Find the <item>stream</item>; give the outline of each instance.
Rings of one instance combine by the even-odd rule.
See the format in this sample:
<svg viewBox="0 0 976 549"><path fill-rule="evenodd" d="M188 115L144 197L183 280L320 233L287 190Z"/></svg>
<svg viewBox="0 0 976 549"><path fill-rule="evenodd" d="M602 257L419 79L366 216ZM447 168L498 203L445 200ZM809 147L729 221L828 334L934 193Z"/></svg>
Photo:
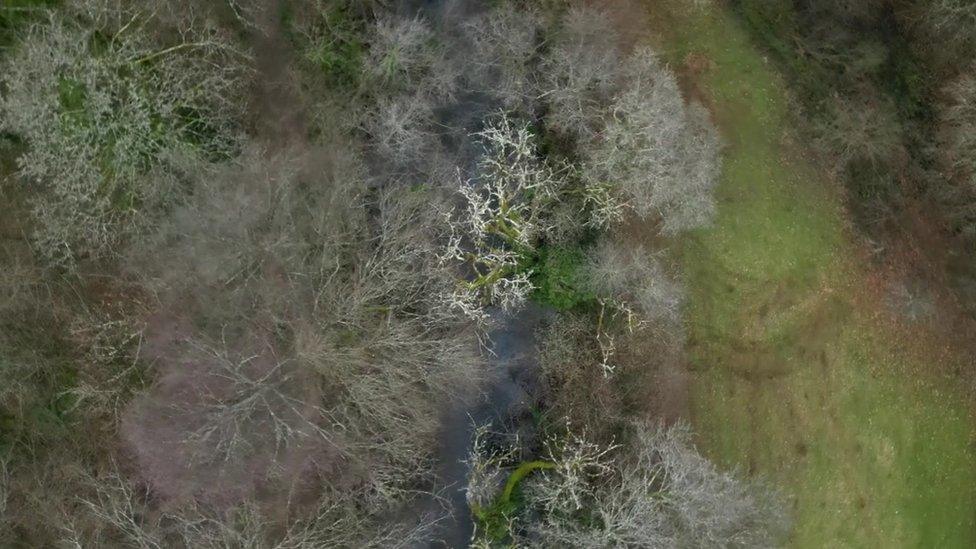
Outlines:
<svg viewBox="0 0 976 549"><path fill-rule="evenodd" d="M471 538L474 525L464 491L469 471L466 461L471 448L475 427L488 424L506 432L518 432L522 444L530 444L535 440L532 415L535 390L538 384L538 352L536 344L536 331L545 323L551 312L537 305L529 304L509 315L499 311L494 314L495 328L489 332L491 354L486 362L488 375L479 398L455 405L446 412L442 422L443 433L437 457L439 477L446 487L446 497L451 516L441 523L437 538L432 547L466 547Z"/></svg>
<svg viewBox="0 0 976 549"><path fill-rule="evenodd" d="M538 353L535 334L552 313L543 307L529 303L516 311L507 313L497 310L491 312L491 328L486 336L486 377L477 397L452 404L444 411L440 444L436 456L441 498L433 497L424 505L433 514L447 510L450 516L439 522L431 547L468 547L475 524L465 494L469 467L467 462L477 426L491 425L493 429L511 433L518 432L521 443L530 444L535 440L532 413L538 380ZM444 144L465 172L476 178L476 165L481 152L480 144L470 135L481 130L486 116L501 106L492 95L490 82L477 89L467 89L458 94L453 102L437 109L438 123L449 130L443 137ZM398 11L402 18L425 17L439 38L450 43L451 54L457 59L464 59L473 46L459 27L469 18L482 12L489 3L475 0L399 0Z"/></svg>

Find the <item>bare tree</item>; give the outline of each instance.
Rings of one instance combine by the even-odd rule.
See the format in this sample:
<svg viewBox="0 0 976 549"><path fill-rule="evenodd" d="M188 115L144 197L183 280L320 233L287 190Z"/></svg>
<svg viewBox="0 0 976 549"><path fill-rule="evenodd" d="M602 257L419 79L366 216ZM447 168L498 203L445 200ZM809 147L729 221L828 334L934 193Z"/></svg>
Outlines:
<svg viewBox="0 0 976 549"><path fill-rule="evenodd" d="M944 88L944 92L947 99L940 107L940 131L938 136L937 151L943 172L940 178L941 183L935 186L935 193L949 208L949 214L956 228L967 238L976 238L976 138L973 133L976 129L976 78L969 74L964 73Z"/></svg>
<svg viewBox="0 0 976 549"><path fill-rule="evenodd" d="M830 16L837 18L849 24L859 23L862 24L868 24L880 17L887 6L885 0L824 0L812 6L813 9L830 14Z"/></svg>
<svg viewBox="0 0 976 549"><path fill-rule="evenodd" d="M162 304L164 314L147 322L146 344L163 375L157 389L131 409L125 432L144 462L145 473L160 490L175 497L189 490L213 501L247 498L256 474L270 474L286 481L305 474L321 474L326 484L355 482L358 501L381 510L415 496L414 488L430 482L442 403L465 396L479 377L476 339L468 320L447 305L454 283L454 272L437 261L436 246L446 235L440 221L444 212L433 195L406 189L370 191L362 178L361 166L336 145L329 152L274 159L253 152L240 166L203 175L196 194L150 241L152 253L133 260ZM215 492L201 489L201 483L219 474L227 482ZM173 454L165 464L154 457L166 439ZM191 342L212 342L201 350ZM180 392L193 379L193 391ZM190 459L202 451L207 460Z"/></svg>
<svg viewBox="0 0 976 549"><path fill-rule="evenodd" d="M739 479L731 474L720 472L691 446L688 428L681 426L666 428L633 423L626 431L627 443L621 445L597 443L572 433L547 441L544 462L550 465L539 468L522 482L522 491L528 506L511 519L510 540L518 546L535 547L567 546L584 547L742 547L771 546L782 541L788 525L778 496L760 484Z"/></svg>
<svg viewBox="0 0 976 549"><path fill-rule="evenodd" d="M39 286L40 273L35 265L14 253L7 253L6 249L0 248L0 259L4 260L3 267L0 271L0 315L11 318L16 314L32 307L36 303Z"/></svg>
<svg viewBox="0 0 976 549"><path fill-rule="evenodd" d="M12 531L8 522L7 508L9 495L9 490L8 486L11 481L8 469L7 457L0 459L0 542L7 543L12 543L13 541L8 534Z"/></svg>
<svg viewBox="0 0 976 549"><path fill-rule="evenodd" d="M835 97L827 104L827 116L815 127L825 148L835 160L837 169L843 169L854 163L875 167L889 165L897 162L897 158L902 149L902 129L893 105L862 93L858 98L845 98Z"/></svg>
<svg viewBox="0 0 976 549"><path fill-rule="evenodd" d="M661 264L661 254L650 254L641 246L630 248L621 243L607 239L602 241L591 254L591 261L588 267L587 279L597 295L603 295L636 308L643 320L648 322L678 344L682 341L681 330L684 296L682 284L667 273Z"/></svg>
<svg viewBox="0 0 976 549"><path fill-rule="evenodd" d="M438 141L434 126L434 103L423 92L378 99L373 107L365 114L364 127L372 139L371 141L380 158L398 165L406 165L424 158Z"/></svg>
<svg viewBox="0 0 976 549"><path fill-rule="evenodd" d="M97 479L89 479L96 497L81 500L95 520L95 526L89 534L91 543L108 545L121 543L126 546L142 549L162 549L166 544L158 522L145 518L147 506L147 498L145 494L138 494L135 488L116 470ZM69 527L65 541L72 541L74 546L81 547L81 533Z"/></svg>
<svg viewBox="0 0 976 549"><path fill-rule="evenodd" d="M420 92L435 97L450 97L456 86L456 76L446 61L446 51L425 20L420 18L409 19L384 17L377 20L369 32L369 51L365 67L376 90L388 93L400 91Z"/></svg>
<svg viewBox="0 0 976 549"><path fill-rule="evenodd" d="M616 82L620 67L620 55L615 44L616 33L606 15L599 10L585 7L573 7L565 13L550 43L548 52L542 62L543 86L542 95L550 107L547 122L557 131L570 136L581 142L589 142L602 127L607 106L616 88Z"/></svg>
<svg viewBox="0 0 976 549"><path fill-rule="evenodd" d="M459 190L466 202L467 210L450 218L453 233L444 260L456 260L471 267L473 278L460 283L453 300L456 306L472 317L484 317L482 306L493 304L512 309L522 304L532 289L528 272L521 266L535 250L540 238L552 228L546 215L550 204L558 201L563 183L560 174L538 156L534 138L526 125L520 125L504 114L477 136L484 142L485 152L478 165L479 178L473 181L462 181Z"/></svg>
<svg viewBox="0 0 976 549"><path fill-rule="evenodd" d="M272 348L265 353L242 356L235 356L223 346L215 347L197 342L190 342L194 351L201 356L200 363L211 363L212 372L198 372L198 382L202 389L202 397L191 412L199 418L198 426L186 437L187 446L203 451L202 458L227 461L253 452L257 446L266 445L272 449L275 457L309 438L320 437L328 441L330 437L321 425L325 422L324 414L317 404L306 402L299 387L302 380L294 367L286 360L279 360Z"/></svg>
<svg viewBox="0 0 976 549"><path fill-rule="evenodd" d="M715 211L711 191L717 180L719 165L717 133L709 123L704 108L692 106L686 108L673 74L658 59L651 49L638 48L624 64L622 88L612 102L610 116L600 137L586 149L585 176L596 184L611 181L626 199L626 203L641 217L655 216L660 219L662 233L672 234L707 224Z"/></svg>
<svg viewBox="0 0 976 549"><path fill-rule="evenodd" d="M390 521L375 509L357 509L356 496L348 492L329 494L316 503L307 514L283 528L268 520L259 503L249 501L224 511L189 502L153 513L145 496L116 470L88 479L92 494L80 499L88 515L84 525L68 523L62 527L61 544L66 547L76 547L117 545L142 549L159 549L165 547L215 549L315 549L323 547L363 547L370 548L409 547L429 540L435 522L428 519L414 523Z"/></svg>
<svg viewBox="0 0 976 549"><path fill-rule="evenodd" d="M142 215L171 203L181 195L179 182L171 177L146 177L149 172L161 173L174 154L228 155L237 150L239 116L241 111L240 77L247 58L216 30L198 21L173 43L157 43L151 30L152 18L149 14L110 9L97 2L82 2L65 13L51 12L23 32L19 46L0 72L5 92L0 100L0 122L4 130L24 137L29 149L17 160L22 176L39 190L33 209L39 223L35 237L40 251L51 263L69 266L81 257L106 255L123 232L142 221Z"/></svg>
<svg viewBox="0 0 976 549"><path fill-rule="evenodd" d="M614 326L600 325L591 318L575 315L565 314L539 335L539 365L547 410L592 434L602 435L613 428L615 419L623 413L622 391L616 383L614 347L619 328Z"/></svg>
<svg viewBox="0 0 976 549"><path fill-rule="evenodd" d="M944 71L954 73L960 70L959 59L970 59L976 45L976 5L966 0L935 0L931 2L915 3L899 14L906 17L919 33L918 43L929 52L928 57L938 62Z"/></svg>
<svg viewBox="0 0 976 549"><path fill-rule="evenodd" d="M381 17L368 27L366 36L368 51L363 60L365 79L361 87L363 98L361 126L370 137L378 158L397 169L422 162L438 148L437 127L434 112L435 107L449 101L457 89L458 76L445 47L423 18L406 19L391 17Z"/></svg>
<svg viewBox="0 0 976 549"><path fill-rule="evenodd" d="M531 110L536 94L534 90L535 83L532 74L532 63L538 53L542 21L538 13L533 10L521 10L505 8L491 10L464 23L465 35L470 41L470 56L464 74L467 87L476 91L489 93L497 97L504 108L511 110Z"/></svg>

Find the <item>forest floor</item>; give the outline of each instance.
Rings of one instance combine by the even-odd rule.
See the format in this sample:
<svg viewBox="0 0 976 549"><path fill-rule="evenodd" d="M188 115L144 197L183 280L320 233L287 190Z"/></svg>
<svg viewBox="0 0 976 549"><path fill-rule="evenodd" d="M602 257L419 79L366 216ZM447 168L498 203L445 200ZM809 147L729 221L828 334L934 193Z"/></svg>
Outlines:
<svg viewBox="0 0 976 549"><path fill-rule="evenodd" d="M692 419L702 450L720 463L766 477L790 498L795 523L792 544L799 547L879 546L976 547L976 455L971 393L965 382L968 359L942 321L907 318L891 305L891 290L897 283L885 268L873 264L867 247L850 226L839 186L811 160L789 125L791 105L784 82L731 13L715 4L698 9L688 0L648 0L649 20L658 47L674 69L682 73L686 91L709 107L725 141L723 177L717 190L718 214L714 226L691 235L679 247L689 290Z"/></svg>

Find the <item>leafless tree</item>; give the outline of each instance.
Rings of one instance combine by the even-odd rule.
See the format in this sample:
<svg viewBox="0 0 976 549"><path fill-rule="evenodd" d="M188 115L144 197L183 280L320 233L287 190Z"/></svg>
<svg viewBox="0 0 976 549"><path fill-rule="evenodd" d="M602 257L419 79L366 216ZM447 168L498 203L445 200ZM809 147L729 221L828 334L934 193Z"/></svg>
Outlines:
<svg viewBox="0 0 976 549"><path fill-rule="evenodd" d="M368 51L363 61L365 78L361 87L362 115L360 125L370 137L370 141L380 158L393 165L395 169L420 162L438 149L437 128L434 113L434 108L449 101L457 89L458 76L445 46L423 18L408 19L385 16L376 20L366 31Z"/></svg>
<svg viewBox="0 0 976 549"><path fill-rule="evenodd" d="M96 479L90 479L95 497L81 500L95 521L96 525L91 534L91 542L99 544L114 544L119 543L140 549L161 549L166 546L158 522L145 518L147 503L145 495L139 495L129 481L117 472L113 471ZM65 541L77 547L81 547L80 533L69 527Z"/></svg>
<svg viewBox="0 0 976 549"><path fill-rule="evenodd" d="M491 93L499 99L503 107L509 110L531 110L536 93L533 88L535 84L532 73L533 61L539 50L539 35L542 29L541 17L533 10L522 10L498 7L464 23L466 37L470 42L471 59L467 61L464 73L467 87L479 91Z"/></svg>
<svg viewBox="0 0 976 549"><path fill-rule="evenodd" d="M657 216L661 221L661 231L668 235L707 224L715 211L711 191L717 180L719 165L717 134L709 122L704 108L692 106L686 108L674 76L649 48L643 47L637 49L624 64L622 87L612 102L610 116L600 137L587 150L586 176L595 182L612 181L626 199L626 203L641 217Z"/></svg>
<svg viewBox="0 0 976 549"><path fill-rule="evenodd" d="M35 265L14 253L8 253L0 247L0 259L3 259L3 268L0 272L0 314L11 319L15 314L31 307L36 303L39 286L40 273Z"/></svg>
<svg viewBox="0 0 976 549"><path fill-rule="evenodd" d="M0 122L4 130L24 137L29 149L17 160L23 177L38 189L34 212L39 222L36 233L37 249L52 263L70 267L79 257L107 255L122 233L141 222L145 214L171 203L181 195L179 180L162 176L171 157L189 154L228 155L237 149L241 108L240 81L247 57L214 28L198 20L171 44L157 41L151 29L153 22L151 14L109 8L107 3L91 1L72 5L68 13L50 12L23 31L19 44L0 72L5 92L0 100Z"/></svg>
<svg viewBox="0 0 976 549"><path fill-rule="evenodd" d="M476 425L474 431L471 443L471 449L465 461L469 470L465 491L466 500L471 509L479 509L486 508L491 505L504 481L504 464L511 462L515 455L514 449L497 449L492 447L489 441L492 434L488 425Z"/></svg>
<svg viewBox="0 0 976 549"><path fill-rule="evenodd" d="M364 125L379 156L398 165L408 164L424 157L438 141L434 126L434 103L425 94L419 93L385 98L378 98L375 104L365 115Z"/></svg>
<svg viewBox="0 0 976 549"><path fill-rule="evenodd" d="M661 264L661 254L650 255L642 246L630 248L621 243L607 239L601 242L592 253L587 275L587 279L597 295L607 296L636 308L642 319L679 344L683 339L681 335L684 295L682 284L667 273Z"/></svg>
<svg viewBox="0 0 976 549"><path fill-rule="evenodd" d="M916 3L901 11L900 15L905 16L919 34L917 42L928 53L928 57L938 62L944 72L955 73L961 69L959 59L970 59L976 45L976 5L965 0L937 0L930 2Z"/></svg>
<svg viewBox="0 0 976 549"><path fill-rule="evenodd" d="M8 486L10 482L7 459L4 458L0 460L0 542L8 543L12 543L13 540L9 538L7 534L10 530L8 522L7 509L9 494L9 490Z"/></svg>
<svg viewBox="0 0 976 549"><path fill-rule="evenodd" d="M512 519L511 537L516 546L537 547L565 546L588 547L714 547L718 546L741 547L772 546L782 541L788 524L777 496L762 485L719 471L692 447L688 429L682 426L666 428L635 423L626 430L626 444L600 444L573 433L547 441L545 462L551 465L540 468L522 481L522 491L529 507Z"/></svg>
<svg viewBox="0 0 976 549"><path fill-rule="evenodd" d="M444 212L433 195L407 189L369 190L362 178L361 165L336 145L331 151L274 159L255 151L236 168L221 167L197 183L199 191L147 244L152 253L132 260L165 309L188 317L189 322L164 324L149 320L146 336L167 381L147 403L133 409L129 422L132 439L152 451L151 430L158 429L186 442L179 452L202 449L218 460L231 485L237 471L284 470L308 459L344 463L326 482L356 481L358 501L380 509L414 496L413 487L430 482L432 458L443 402L464 397L478 380L477 343L469 321L448 305L455 278L449 267L438 263L436 248L446 235L440 221ZM159 425L146 413L169 401L181 406L176 423ZM199 377L190 396L165 390L166 386L181 387L186 375ZM186 341L221 341L202 355L186 350ZM194 461L188 460L191 471L182 483L192 489L213 464L193 473ZM155 482L160 482L167 464L159 464ZM174 331L180 336L159 341L160 334ZM150 466L154 458L139 448Z"/></svg>
<svg viewBox="0 0 976 549"><path fill-rule="evenodd" d="M533 253L541 237L552 228L546 216L550 204L557 201L563 184L560 174L540 158L528 127L510 119L505 113L478 135L486 148L478 166L479 179L472 181L461 181L459 190L465 199L467 208L463 213L449 217L453 233L443 258L470 265L474 279L461 282L453 298L454 305L471 317L484 318L483 306L494 304L510 310L522 304L532 289L528 272L519 267L527 255Z"/></svg>
<svg viewBox="0 0 976 549"><path fill-rule="evenodd" d="M976 138L973 133L976 129L976 78L965 72L944 88L944 92L947 99L940 107L940 129L937 145L937 153L943 172L934 190L937 196L948 206L950 217L959 231L968 238L976 238Z"/></svg>
<svg viewBox="0 0 976 549"><path fill-rule="evenodd" d="M369 32L370 41L366 67L372 83L376 90L388 92L405 91L418 92L437 97L450 97L457 85L455 75L446 62L447 52L424 19L383 17L377 20Z"/></svg>
<svg viewBox="0 0 976 549"><path fill-rule="evenodd" d="M836 18L849 24L860 23L862 24L869 23L880 17L886 7L886 0L824 0L812 6L816 10L827 13Z"/></svg>
<svg viewBox="0 0 976 549"><path fill-rule="evenodd" d="M889 165L897 162L898 155L902 148L902 128L896 116L894 106L879 99L873 98L865 94L857 98L844 98L836 97L828 103L828 114L816 128L817 132L824 147L835 160L837 169L842 169L853 163L874 167Z"/></svg>
<svg viewBox="0 0 976 549"><path fill-rule="evenodd" d="M573 7L565 13L549 45L549 50L542 63L541 70L543 75L542 94L549 106L547 121L556 131L566 134L582 142L589 142L601 128L608 104L616 88L616 82L620 67L620 55L615 43L616 33L605 14L595 8Z"/></svg>
<svg viewBox="0 0 976 549"><path fill-rule="evenodd" d="M621 415L623 411L620 389L615 383L613 347L617 334L617 327L601 326L591 318L575 315L565 314L539 334L540 357L539 362L547 409L557 416L565 418L575 426L591 433L603 433L612 427L615 418Z"/></svg>
<svg viewBox="0 0 976 549"><path fill-rule="evenodd" d="M80 500L89 515L84 529L69 523L62 528L61 544L66 547L84 547L90 544L133 547L141 549L157 549L165 547L215 549L315 549L323 547L363 547L370 548L409 547L429 541L435 521L421 520L415 523L390 521L372 509L358 509L354 493L337 494L324 498L305 516L282 528L268 521L258 503L247 502L228 510L220 511L188 502L156 513L149 513L150 505L134 486L116 470L107 474L88 479L94 495Z"/></svg>

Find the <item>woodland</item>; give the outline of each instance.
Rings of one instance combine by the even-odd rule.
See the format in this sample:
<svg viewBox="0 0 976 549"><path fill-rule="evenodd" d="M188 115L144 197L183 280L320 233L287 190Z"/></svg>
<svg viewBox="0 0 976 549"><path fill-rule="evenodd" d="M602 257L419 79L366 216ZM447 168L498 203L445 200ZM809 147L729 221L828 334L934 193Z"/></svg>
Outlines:
<svg viewBox="0 0 976 549"><path fill-rule="evenodd" d="M740 215L725 178L739 166L737 119L695 75L717 63L693 52L681 58L667 24L723 14L781 79L789 134L845 212L837 223L873 266L895 265L908 250L922 250L913 284L893 294L895 314L926 317L944 306L919 288L933 288L961 319L976 311L976 72L976 5L964 0L687 0L588 2L565 0L7 0L0 3L0 547L266 548L385 547L769 547L801 543L809 515L780 470L722 454L711 433L737 422L735 409L702 408L705 366L732 364L715 348L750 349L751 341L703 328L727 306L747 310L718 280L743 278L702 257L708 235L745 239L727 230L727 217Z"/></svg>

